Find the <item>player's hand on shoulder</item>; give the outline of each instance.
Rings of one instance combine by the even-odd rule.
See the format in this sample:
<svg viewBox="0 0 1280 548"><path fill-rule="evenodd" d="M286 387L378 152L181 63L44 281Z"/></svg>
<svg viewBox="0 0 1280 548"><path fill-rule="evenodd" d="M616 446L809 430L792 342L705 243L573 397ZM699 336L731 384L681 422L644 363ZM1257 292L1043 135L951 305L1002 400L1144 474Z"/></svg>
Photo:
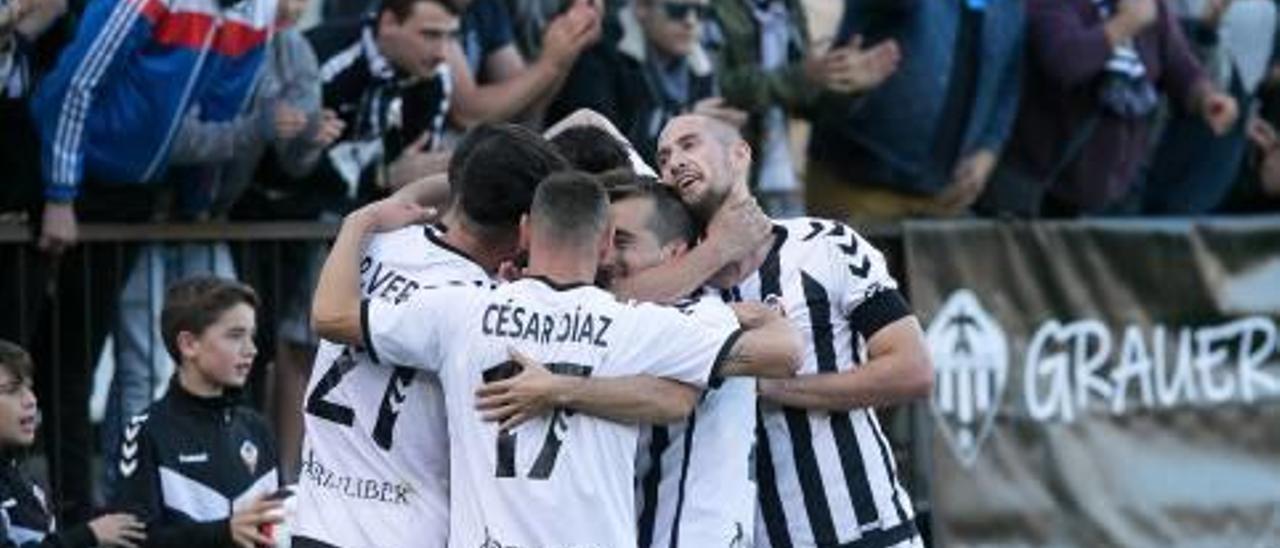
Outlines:
<svg viewBox="0 0 1280 548"><path fill-rule="evenodd" d="M411 225L429 222L437 217L436 210L396 196L392 196L366 205L355 211L348 216L348 222L356 222L375 232L388 232Z"/></svg>

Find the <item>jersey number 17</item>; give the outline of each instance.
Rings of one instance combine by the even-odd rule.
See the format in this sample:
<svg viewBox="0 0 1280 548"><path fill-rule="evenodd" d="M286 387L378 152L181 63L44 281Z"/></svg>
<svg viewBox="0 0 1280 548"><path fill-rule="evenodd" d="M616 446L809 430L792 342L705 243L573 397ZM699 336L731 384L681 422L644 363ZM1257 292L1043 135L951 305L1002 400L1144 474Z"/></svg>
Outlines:
<svg viewBox="0 0 1280 548"><path fill-rule="evenodd" d="M529 479L540 480L549 479L559 455L568 426L567 419L574 414L571 409L557 408L551 414L543 444L527 476ZM517 435L510 431L503 431L498 434L496 442L496 461L495 476L501 478L516 478L515 463ZM521 370L521 366L513 361L507 361L484 370L482 375L484 382L489 383L507 379L516 376ZM593 368L589 366L565 363L550 363L545 366L549 372L556 374L583 377L589 377Z"/></svg>

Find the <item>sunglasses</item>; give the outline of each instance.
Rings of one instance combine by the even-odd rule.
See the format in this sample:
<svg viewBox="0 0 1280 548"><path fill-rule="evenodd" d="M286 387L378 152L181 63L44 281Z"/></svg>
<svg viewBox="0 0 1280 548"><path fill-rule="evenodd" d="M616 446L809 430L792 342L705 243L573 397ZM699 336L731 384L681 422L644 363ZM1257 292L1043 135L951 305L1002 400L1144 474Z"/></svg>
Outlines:
<svg viewBox="0 0 1280 548"><path fill-rule="evenodd" d="M675 21L687 20L692 13L696 21L707 20L711 15L711 9L709 5L697 3L683 2L662 2L663 13L669 19Z"/></svg>

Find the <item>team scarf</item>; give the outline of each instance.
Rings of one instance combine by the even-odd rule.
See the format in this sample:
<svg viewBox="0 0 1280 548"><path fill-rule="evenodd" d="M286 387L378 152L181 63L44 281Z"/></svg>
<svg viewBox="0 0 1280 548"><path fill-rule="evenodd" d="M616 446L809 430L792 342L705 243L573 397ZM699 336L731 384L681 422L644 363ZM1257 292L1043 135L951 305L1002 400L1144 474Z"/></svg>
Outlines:
<svg viewBox="0 0 1280 548"><path fill-rule="evenodd" d="M1128 39L1114 47L1111 54L1104 67L1105 76L1102 83L1100 99L1104 107L1113 114L1122 118L1135 119L1146 117L1154 111L1158 104L1158 97L1154 86L1147 77L1147 70L1135 47L1132 39ZM1110 19L1115 9L1116 0L1092 0L1103 21Z"/></svg>

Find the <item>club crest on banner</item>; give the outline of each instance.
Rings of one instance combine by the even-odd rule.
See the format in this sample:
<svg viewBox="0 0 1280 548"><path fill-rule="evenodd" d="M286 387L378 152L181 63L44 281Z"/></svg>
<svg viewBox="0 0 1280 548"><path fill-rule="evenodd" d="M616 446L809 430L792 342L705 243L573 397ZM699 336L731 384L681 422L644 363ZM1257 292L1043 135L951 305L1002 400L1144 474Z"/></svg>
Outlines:
<svg viewBox="0 0 1280 548"><path fill-rule="evenodd" d="M989 436L1007 384L1009 357L1007 337L997 322L982 306L976 295L971 290L961 289L952 293L926 329L926 340L935 369L935 385L931 406L936 422L953 454L966 467L972 466L984 441Z"/></svg>

